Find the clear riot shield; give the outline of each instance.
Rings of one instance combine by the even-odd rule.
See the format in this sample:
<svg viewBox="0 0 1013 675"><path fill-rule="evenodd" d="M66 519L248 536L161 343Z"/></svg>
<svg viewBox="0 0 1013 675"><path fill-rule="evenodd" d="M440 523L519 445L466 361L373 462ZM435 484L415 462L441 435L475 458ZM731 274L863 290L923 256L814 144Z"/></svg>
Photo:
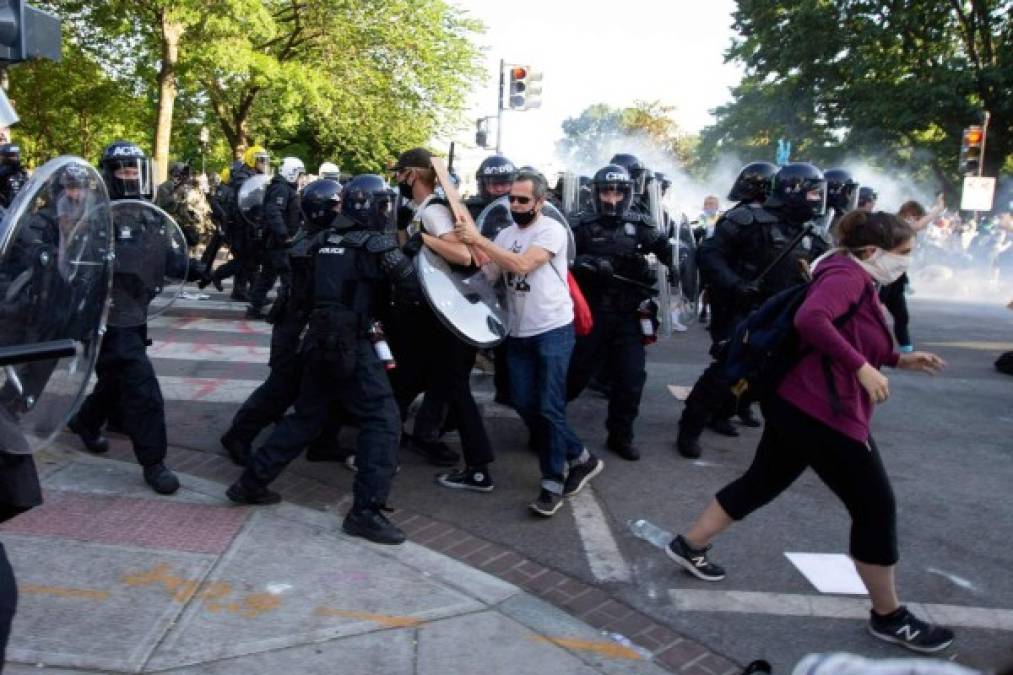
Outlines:
<svg viewBox="0 0 1013 675"><path fill-rule="evenodd" d="M502 282L494 283L488 279L483 271L472 268L453 267L430 249L423 247L415 259L416 268L420 282L427 299L442 322L456 335L469 344L481 348L492 347L504 340L508 332L508 312Z"/></svg>
<svg viewBox="0 0 1013 675"><path fill-rule="evenodd" d="M691 325L697 318L699 287L699 276L696 263L696 245L691 226L684 213L677 219L673 217L673 259L672 284L677 289L671 301L674 315L672 318L673 322L677 321L685 326Z"/></svg>
<svg viewBox="0 0 1013 675"><path fill-rule="evenodd" d="M501 230L513 224L513 220L510 214L509 200L506 195L495 200L485 207L476 220L476 226L483 235L490 239L494 239ZM576 254L576 248L574 236L566 217L551 202L545 202L541 212L546 216L555 220L563 225L566 231L568 239L567 253L568 263L572 264Z"/></svg>
<svg viewBox="0 0 1013 675"><path fill-rule="evenodd" d="M268 184L272 178L266 174L257 174L246 180L240 188L237 198L240 214L248 224L256 228L262 227L262 210Z"/></svg>
<svg viewBox="0 0 1013 675"><path fill-rule="evenodd" d="M579 214L581 209L580 199L580 188L579 175L568 171L563 173L562 178L562 189L561 200L563 212L566 216L572 218Z"/></svg>
<svg viewBox="0 0 1013 675"><path fill-rule="evenodd" d="M659 309L659 335L671 337L673 329L673 318L672 313L673 309L669 268L656 259L652 254L650 258L650 267L655 280L653 286L659 292L655 298Z"/></svg>
<svg viewBox="0 0 1013 675"><path fill-rule="evenodd" d="M656 228L662 229L665 223L664 214L664 205L662 199L660 182L652 178L647 184L645 189L648 208L652 220Z"/></svg>
<svg viewBox="0 0 1013 675"><path fill-rule="evenodd" d="M112 294L108 323L112 326L123 327L139 326L168 309L181 292L187 276L189 259L186 239L180 227L165 211L149 202L140 200L117 200L110 204L114 231L115 259Z"/></svg>
<svg viewBox="0 0 1013 675"><path fill-rule="evenodd" d="M97 357L106 316L113 265L112 224L107 193L101 176L81 158L65 156L52 160L38 169L15 199L0 226L0 452L28 454L44 446L63 429L85 393Z"/></svg>

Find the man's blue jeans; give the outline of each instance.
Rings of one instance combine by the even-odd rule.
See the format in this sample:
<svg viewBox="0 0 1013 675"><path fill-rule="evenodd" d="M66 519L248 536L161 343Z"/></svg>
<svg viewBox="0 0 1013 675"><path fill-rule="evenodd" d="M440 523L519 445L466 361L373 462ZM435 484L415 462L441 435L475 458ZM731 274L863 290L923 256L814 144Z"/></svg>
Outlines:
<svg viewBox="0 0 1013 675"><path fill-rule="evenodd" d="M566 417L566 379L575 339L572 323L532 337L510 337L506 339L507 358L512 403L531 433L533 444L539 454L543 488L561 495L568 465L573 465L585 459L583 445L568 423Z"/></svg>

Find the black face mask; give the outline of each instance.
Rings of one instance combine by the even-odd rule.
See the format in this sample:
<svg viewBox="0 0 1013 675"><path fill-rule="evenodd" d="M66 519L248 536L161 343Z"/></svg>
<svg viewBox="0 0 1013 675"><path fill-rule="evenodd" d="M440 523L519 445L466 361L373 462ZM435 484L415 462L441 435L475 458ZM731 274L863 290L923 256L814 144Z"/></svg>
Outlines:
<svg viewBox="0 0 1013 675"><path fill-rule="evenodd" d="M411 200L413 199L413 194L412 187L408 182L400 181L398 185L399 194L406 199Z"/></svg>
<svg viewBox="0 0 1013 675"><path fill-rule="evenodd" d="M537 212L533 209L526 212L519 212L511 211L512 220L519 226L524 227L531 224L537 216Z"/></svg>

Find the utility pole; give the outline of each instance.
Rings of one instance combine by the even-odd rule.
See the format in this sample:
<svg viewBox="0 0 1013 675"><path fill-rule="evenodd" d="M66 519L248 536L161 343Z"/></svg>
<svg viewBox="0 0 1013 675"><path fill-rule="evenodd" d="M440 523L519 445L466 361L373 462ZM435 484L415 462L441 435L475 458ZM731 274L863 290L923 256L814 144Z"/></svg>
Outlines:
<svg viewBox="0 0 1013 675"><path fill-rule="evenodd" d="M978 169L978 176L981 177L985 160L985 154L987 135L990 119L990 112L986 110L983 114L982 136L981 143L981 154Z"/></svg>
<svg viewBox="0 0 1013 675"><path fill-rule="evenodd" d="M499 63L499 87L498 96L497 119L496 145L495 150L498 155L501 151L502 125L504 102L504 73L505 65L502 58Z"/></svg>

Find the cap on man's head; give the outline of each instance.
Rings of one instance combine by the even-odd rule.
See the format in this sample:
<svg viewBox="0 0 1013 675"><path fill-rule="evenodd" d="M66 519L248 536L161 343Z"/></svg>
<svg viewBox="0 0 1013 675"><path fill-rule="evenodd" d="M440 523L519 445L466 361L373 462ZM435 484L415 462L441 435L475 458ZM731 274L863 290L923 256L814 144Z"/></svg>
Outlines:
<svg viewBox="0 0 1013 675"><path fill-rule="evenodd" d="M432 154L424 148L420 147L416 147L406 151L401 154L392 170L399 171L404 169L415 168L428 169L432 167Z"/></svg>

